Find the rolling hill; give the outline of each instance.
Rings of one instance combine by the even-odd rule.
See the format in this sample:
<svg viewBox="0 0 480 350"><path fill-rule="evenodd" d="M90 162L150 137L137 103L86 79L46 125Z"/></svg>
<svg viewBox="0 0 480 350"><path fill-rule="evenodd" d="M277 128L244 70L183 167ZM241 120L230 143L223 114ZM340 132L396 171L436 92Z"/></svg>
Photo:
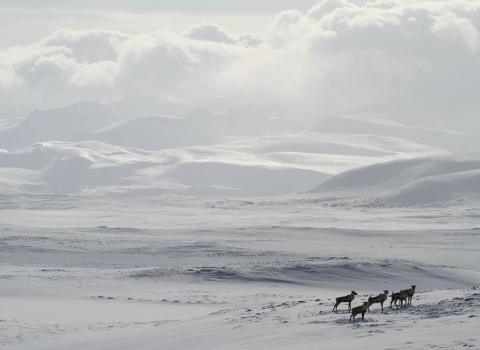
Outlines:
<svg viewBox="0 0 480 350"><path fill-rule="evenodd" d="M429 157L423 157L405 160L399 160L362 167L342 173L331 178L322 183L313 190L315 192L330 196L335 196L347 198L374 198L374 202L395 205L410 205L442 202L454 200L460 200L465 197L480 195L480 154L466 154L464 155L449 155Z"/></svg>

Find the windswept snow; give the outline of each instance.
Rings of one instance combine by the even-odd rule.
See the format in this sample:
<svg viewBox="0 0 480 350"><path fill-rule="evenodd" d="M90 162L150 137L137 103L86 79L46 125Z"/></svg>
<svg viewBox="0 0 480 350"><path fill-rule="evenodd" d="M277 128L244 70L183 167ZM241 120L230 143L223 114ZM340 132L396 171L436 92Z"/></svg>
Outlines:
<svg viewBox="0 0 480 350"><path fill-rule="evenodd" d="M290 348L317 349L320 342L324 348L342 349L353 343L373 349L399 349L475 347L479 340L477 333L480 317L478 250L478 207L457 205L449 208L388 209L324 207L299 195L245 200L222 199L211 200L173 196L149 197L121 196L87 197L41 195L3 195L1 199L0 250L2 257L0 278L2 285L0 296L5 303L0 320L0 344L9 349L154 349L199 349L226 348L241 349ZM334 298L354 290L358 293L353 306L384 290L395 291L417 284L417 291L410 307L389 309L390 297L383 313L376 304L363 320L350 323L346 305L340 305L338 314L332 312Z"/></svg>
<svg viewBox="0 0 480 350"><path fill-rule="evenodd" d="M389 136L403 139L422 144L440 148L453 152L480 152L480 139L471 136L464 133L445 130L421 127L404 126L383 116L375 114L366 113L364 114L341 116L325 118L315 125L311 130L327 134L361 134Z"/></svg>
<svg viewBox="0 0 480 350"><path fill-rule="evenodd" d="M0 182L3 192L40 193L86 193L93 194L116 193L157 194L168 193L207 196L252 196L275 195L307 191L331 176L352 168L390 160L416 157L428 154L443 154L442 150L385 137L327 135L320 137L315 132L302 134L243 139L207 146L171 148L160 151L147 151L137 148L116 146L96 141L38 143L20 150L0 152ZM155 131L155 127L147 128L142 124L153 125L142 118L105 129L100 135L117 135L120 141L131 140L128 123L141 122L141 130ZM186 118L181 120L167 117L167 124L172 122L174 127L179 126L177 135L194 129ZM171 137L171 133L164 133L171 142L181 142L182 138L176 139ZM138 142L145 144L151 138L138 136ZM167 140L157 139L157 146ZM214 128L213 135L219 135Z"/></svg>

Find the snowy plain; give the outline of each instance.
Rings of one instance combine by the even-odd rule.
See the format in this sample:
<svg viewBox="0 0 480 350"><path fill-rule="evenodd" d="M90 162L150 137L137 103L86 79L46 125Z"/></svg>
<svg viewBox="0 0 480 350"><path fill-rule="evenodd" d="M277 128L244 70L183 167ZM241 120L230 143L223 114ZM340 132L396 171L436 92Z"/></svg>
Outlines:
<svg viewBox="0 0 480 350"><path fill-rule="evenodd" d="M315 348L342 349L352 343L378 349L456 348L464 345L479 348L480 272L478 267L480 206L461 205L406 208L374 208L352 205L326 206L307 196L242 200L169 197L111 197L29 196L2 196L1 254L2 258L2 290L1 344L10 349L140 349L285 348ZM332 313L334 297L355 291L359 294L353 305L383 290L396 291L417 284L412 305L402 309L372 307L364 321L350 322L346 306L340 306L338 313Z"/></svg>
<svg viewBox="0 0 480 350"><path fill-rule="evenodd" d="M290 349L344 349L353 345L373 349L480 348L480 239L480 140L462 133L400 125L384 117L371 114L326 118L314 126L287 134L294 120L280 120L262 115L254 106L241 106L218 113L196 110L181 115L126 118L129 101L115 104L123 109L119 112L106 105L83 103L51 111L37 112L23 119L0 123L0 266L0 346L10 349ZM335 297L357 291L354 306L387 288L390 293L413 285L418 287L411 306L399 309L386 307L383 313L375 304L363 321L349 322L350 314L343 303L336 314L332 312ZM264 124L253 135L241 130L252 130L252 120L241 115L253 115Z"/></svg>

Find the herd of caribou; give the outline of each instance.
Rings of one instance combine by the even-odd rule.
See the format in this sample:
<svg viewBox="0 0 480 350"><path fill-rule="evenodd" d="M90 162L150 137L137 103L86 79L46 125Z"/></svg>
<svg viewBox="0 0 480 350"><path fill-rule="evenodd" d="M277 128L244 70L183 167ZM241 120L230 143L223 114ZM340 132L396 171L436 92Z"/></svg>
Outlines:
<svg viewBox="0 0 480 350"><path fill-rule="evenodd" d="M357 294L354 290L349 295L336 298L335 307L334 305L333 311L336 312L337 308L340 303L348 302L348 310L351 310L352 313L350 317L350 321L355 321L355 317L361 313L363 321L365 313L370 310L369 309L371 305L376 303L380 303L383 312L383 303L386 301L389 291L385 289L382 293L374 297L370 296L366 302L361 305L357 307L351 308L351 303L354 299ZM411 288L395 293L395 292L392 293L390 306L391 308L393 303L398 309L397 301L400 301L400 307L411 305L411 301L413 296L415 292L416 285L412 285Z"/></svg>

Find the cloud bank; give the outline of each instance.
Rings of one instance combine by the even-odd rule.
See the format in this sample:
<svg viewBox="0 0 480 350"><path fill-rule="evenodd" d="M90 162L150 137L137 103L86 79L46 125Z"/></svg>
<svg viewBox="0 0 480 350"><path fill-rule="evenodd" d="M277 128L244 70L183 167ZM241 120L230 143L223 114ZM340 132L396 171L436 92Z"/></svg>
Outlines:
<svg viewBox="0 0 480 350"><path fill-rule="evenodd" d="M415 120L421 123L466 128L476 123L480 109L478 82L480 78L480 2L464 0L426 1L369 1L361 5L345 0L323 0L305 13L294 9L278 14L264 33L235 35L212 23L201 23L179 34L163 31L134 35L98 29L85 31L65 29L55 32L38 42L25 46L16 46L0 51L0 117L22 116L34 110L64 105L83 100L106 102L131 96L145 95L169 95L181 100L195 99L202 95L219 95L242 91L273 113L296 114L344 110L362 105L390 107L395 117Z"/></svg>

